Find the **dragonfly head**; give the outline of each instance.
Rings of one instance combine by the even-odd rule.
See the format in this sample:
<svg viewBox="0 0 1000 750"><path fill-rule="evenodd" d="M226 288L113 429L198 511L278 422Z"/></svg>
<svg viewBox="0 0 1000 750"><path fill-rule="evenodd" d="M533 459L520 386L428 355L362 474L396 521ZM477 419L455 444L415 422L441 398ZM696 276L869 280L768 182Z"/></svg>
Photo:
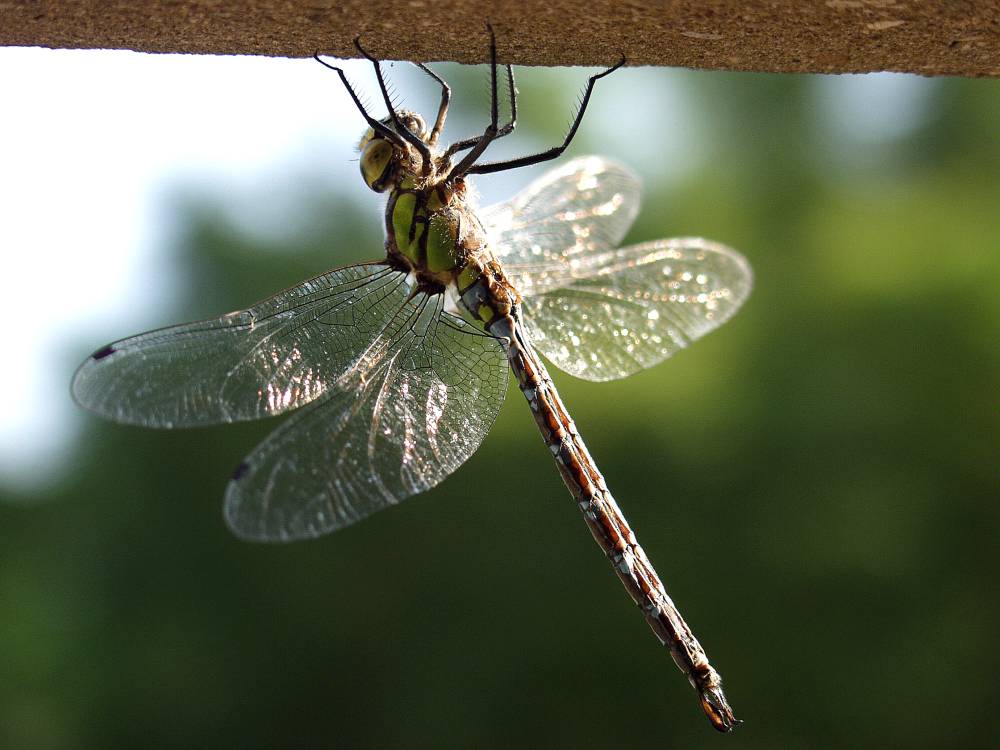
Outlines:
<svg viewBox="0 0 1000 750"><path fill-rule="evenodd" d="M409 161L410 157L400 146L395 146L389 140L375 132L370 126L362 137L358 145L360 153L360 170L365 183L376 192L383 192L393 187L400 177L401 167L404 161ZM419 114L407 111L399 111L398 116L399 123L411 133L426 142L428 134L426 123ZM390 116L380 122L394 131L398 130Z"/></svg>

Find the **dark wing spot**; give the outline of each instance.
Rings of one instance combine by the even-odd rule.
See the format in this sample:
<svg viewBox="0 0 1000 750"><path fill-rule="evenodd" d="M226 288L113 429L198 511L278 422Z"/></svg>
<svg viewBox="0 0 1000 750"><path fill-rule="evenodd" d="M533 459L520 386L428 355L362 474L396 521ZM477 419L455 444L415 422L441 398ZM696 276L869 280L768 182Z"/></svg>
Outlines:
<svg viewBox="0 0 1000 750"><path fill-rule="evenodd" d="M233 473L231 477L232 481L239 481L246 473L250 468L248 463L244 461L240 463Z"/></svg>
<svg viewBox="0 0 1000 750"><path fill-rule="evenodd" d="M117 351L112 345L108 345L95 352L92 356L93 360L100 360L108 356Z"/></svg>

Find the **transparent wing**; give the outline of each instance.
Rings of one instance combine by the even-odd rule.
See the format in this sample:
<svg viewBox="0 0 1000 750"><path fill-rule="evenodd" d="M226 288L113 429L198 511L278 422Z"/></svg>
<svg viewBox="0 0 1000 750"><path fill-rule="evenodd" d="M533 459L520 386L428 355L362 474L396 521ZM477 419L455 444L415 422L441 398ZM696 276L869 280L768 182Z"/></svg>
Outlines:
<svg viewBox="0 0 1000 750"><path fill-rule="evenodd" d="M508 278L523 295L530 296L567 285L574 280L576 267L589 258L617 247L639 211L641 185L639 178L621 164L599 157L591 156L576 159L543 175L509 201L486 208L479 214L492 243L492 247Z"/></svg>
<svg viewBox="0 0 1000 750"><path fill-rule="evenodd" d="M639 244L593 256L575 270L576 277L568 285L522 301L523 322L536 347L558 367L581 378L597 381L621 378L658 363L728 320L748 296L752 286L752 272L745 258L729 247L699 238L679 238Z"/></svg>
<svg viewBox="0 0 1000 750"><path fill-rule="evenodd" d="M255 449L237 471L227 489L224 514L232 530L241 537L263 541L284 541L314 537L343 527L437 484L474 453L493 423L506 390L507 362L499 342L443 310L443 294L430 297L420 294L403 305L329 395L292 416Z"/></svg>
<svg viewBox="0 0 1000 750"><path fill-rule="evenodd" d="M93 354L78 370L72 384L73 395L81 405L99 415L118 422L154 427L196 426L253 419L289 411L322 396L390 320L410 292L405 275L378 263L347 266L314 278L247 309L213 319L160 329L118 341Z"/></svg>

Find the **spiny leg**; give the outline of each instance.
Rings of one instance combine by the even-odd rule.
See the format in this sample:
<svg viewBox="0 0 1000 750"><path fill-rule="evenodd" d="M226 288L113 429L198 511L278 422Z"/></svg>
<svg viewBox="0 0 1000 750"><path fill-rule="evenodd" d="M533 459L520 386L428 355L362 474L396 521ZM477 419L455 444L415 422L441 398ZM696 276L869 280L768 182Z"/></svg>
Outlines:
<svg viewBox="0 0 1000 750"><path fill-rule="evenodd" d="M585 112L595 85L598 80L610 74L626 63L623 55L618 63L604 71L589 78L579 108L572 124L562 144L536 154L508 160L475 165L466 171L470 174L487 174L531 165L557 158L564 152L576 134Z"/></svg>
<svg viewBox="0 0 1000 750"><path fill-rule="evenodd" d="M491 25L487 23L487 29L490 36L491 102L491 121L470 151L450 172L447 179L451 180L464 176L474 164L476 160L496 137L498 133L498 124L499 114L498 110L496 44L495 34Z"/></svg>
<svg viewBox="0 0 1000 750"><path fill-rule="evenodd" d="M422 164L424 174L430 174L430 151L428 146L420 137L413 133L403 124L393 106L386 86L380 62L363 49L360 43L360 37L354 38L354 44L359 53L372 63L374 67L379 87L391 119L401 136L421 154Z"/></svg>
<svg viewBox="0 0 1000 750"><path fill-rule="evenodd" d="M513 73L511 65L506 65L508 84L510 107L510 121L500 127L494 140L501 138L511 133L515 129L517 116L516 90ZM472 147L479 141L480 137L478 136L457 141L450 145L445 156L450 157L455 153Z"/></svg>
<svg viewBox="0 0 1000 750"><path fill-rule="evenodd" d="M322 60L317 50L312 57L325 67L334 71L339 75L343 85L368 124L377 134L396 146L403 147L404 143L400 136L391 130L383 123L375 119L369 114L341 68L330 64Z"/></svg>
<svg viewBox="0 0 1000 750"><path fill-rule="evenodd" d="M428 145L432 147L436 145L439 137L444 125L450 103L451 89L445 81L425 65L422 63L415 63L415 65L436 81L441 87L441 100L436 120L427 141Z"/></svg>

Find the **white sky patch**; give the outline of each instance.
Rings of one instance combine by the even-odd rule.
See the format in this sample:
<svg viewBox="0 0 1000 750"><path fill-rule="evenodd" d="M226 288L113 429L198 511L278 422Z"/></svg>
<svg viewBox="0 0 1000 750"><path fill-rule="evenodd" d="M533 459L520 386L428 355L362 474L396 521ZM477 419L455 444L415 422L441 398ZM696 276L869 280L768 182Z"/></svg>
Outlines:
<svg viewBox="0 0 1000 750"><path fill-rule="evenodd" d="M868 74L815 76L812 92L816 107L817 128L833 147L833 161L839 167L879 169L893 154L885 146L907 136L926 123L939 81L908 74L882 72Z"/></svg>
<svg viewBox="0 0 1000 750"><path fill-rule="evenodd" d="M258 184L284 164L323 160L341 181L348 171L361 190L353 146L365 126L334 75L312 61L256 58L148 55L116 51L64 51L0 48L0 97L5 111L0 121L0 249L0 296L11 322L5 328L5 364L0 370L0 390L7 396L0 414L0 486L37 487L56 479L79 412L69 397L70 351L101 346L107 337L133 334L160 320L174 293L165 246L169 230L157 201L169 185L203 183L215 192ZM258 212L249 221L258 230L272 221L288 222L287 207L276 201L273 216ZM347 63L348 70L366 83L365 74L357 63Z"/></svg>
<svg viewBox="0 0 1000 750"><path fill-rule="evenodd" d="M614 134L616 156L638 172L646 181L678 183L707 160L707 143L700 129L697 108L683 82L684 73L660 68L642 67L622 69L613 74L613 79L603 79L598 82L591 99L592 115L588 110L587 127L597 133Z"/></svg>
<svg viewBox="0 0 1000 750"><path fill-rule="evenodd" d="M920 125L926 116L932 91L937 81L908 74L883 72L858 75L824 76L817 78L816 87L823 117L830 127L849 139L865 142L876 142L895 139L908 134Z"/></svg>

